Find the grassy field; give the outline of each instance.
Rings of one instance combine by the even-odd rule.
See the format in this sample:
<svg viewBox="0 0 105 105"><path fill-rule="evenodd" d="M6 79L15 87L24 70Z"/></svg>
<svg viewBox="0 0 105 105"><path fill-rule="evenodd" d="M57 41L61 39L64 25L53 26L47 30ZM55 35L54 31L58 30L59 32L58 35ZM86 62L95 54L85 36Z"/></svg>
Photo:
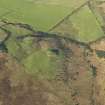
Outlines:
<svg viewBox="0 0 105 105"><path fill-rule="evenodd" d="M85 2L87 1L85 0L67 0L63 1L57 0L43 0L45 1L37 0L8 0L9 1L5 0L0 0L0 7L7 10L11 11L11 13L5 16L1 16L0 19L5 18L11 21L19 22L23 22L29 24L33 26L37 29L39 30L46 31L49 29L59 21L63 19L63 17L70 13L75 9L79 7L79 6ZM5 13L5 11L0 11L0 13L1 15Z"/></svg>
<svg viewBox="0 0 105 105"><path fill-rule="evenodd" d="M94 15L93 13L92 15L92 13L86 5L85 7L81 8L81 10L77 13L71 16L70 19L72 22L74 26L78 31L79 34L78 34L77 38L78 40L87 42L90 41L95 40L100 37L104 35L104 34L99 23L97 21Z"/></svg>
<svg viewBox="0 0 105 105"><path fill-rule="evenodd" d="M53 26L61 20L67 15L84 3L87 0L78 0L80 1L74 0L68 0L64 1L56 0L46 0L42 2L41 0L36 0L32 1L26 0L23 1L19 0L10 0L8 1L4 0L0 0L0 12L1 14L0 19L5 19L11 22L16 22L25 23L30 25L34 27L36 30L47 31ZM18 42L16 39L16 36L26 35L30 33L32 34L29 30L10 25L3 27L8 30L12 33L10 39L5 43L8 49L8 52L12 55L22 64L27 68L26 72L33 74L37 74L42 77L50 78L54 77L58 69L58 65L61 65L56 61L62 61L62 54L59 56L55 55L51 53L49 54L50 51L47 49L48 50L43 50L43 48L40 48L40 50L36 50L35 47L35 41L33 44L33 39L28 39L23 41ZM72 32L74 39L84 42L87 42L92 41L104 35L104 34L101 28L94 15L88 7L89 6L85 6L71 16L69 18L63 25L63 27L65 27L63 31L68 31L68 35L64 33L64 36L69 37L69 30L70 31ZM48 47L50 44L49 42Z"/></svg>
<svg viewBox="0 0 105 105"><path fill-rule="evenodd" d="M101 27L104 24L100 24L102 23L101 17L100 19L99 14L98 15L93 13L87 5L85 5L85 6L80 9L80 10L76 12L71 16L66 19L58 26L54 29L51 31L55 33L60 33L60 35L65 36L69 38L71 38L75 39L79 41L86 42L86 43L92 41L93 41L103 36L104 34L104 33Z"/></svg>
<svg viewBox="0 0 105 105"><path fill-rule="evenodd" d="M63 53L62 53L63 51L58 55L55 54L50 50L54 48L51 47L45 48L46 47L42 48L38 47L40 48L35 47L37 46L37 42L35 42L35 39L31 37L28 37L23 40L17 40L16 37L19 36L25 35L29 33L33 34L31 33L32 32L26 29L22 28L21 28L17 26L9 25L5 26L2 28L8 29L11 33L11 37L7 40L5 44L8 49L8 53L17 59L17 60L20 64L24 65L25 69L26 67L26 72L35 76L37 76L41 78L44 78L51 79L55 77L57 72L58 68L62 66L58 66L60 65L60 60L64 59L63 58ZM3 35L5 34L1 31L0 30L1 34L3 34ZM46 45L49 46L50 46L50 42L49 44ZM46 44L46 40L44 43Z"/></svg>
<svg viewBox="0 0 105 105"><path fill-rule="evenodd" d="M11 37L7 40L5 44L6 44L7 47L10 54L14 56L18 53L19 48L20 47L16 44L21 43L16 40L17 35L18 36L27 35L25 34L29 34L32 32L26 29L22 28L21 28L17 26L16 28L16 26L8 25L3 27L4 28L11 32ZM0 33L1 37L0 38L2 38L2 39L7 35L3 34L2 35L3 31L0 30L1 35ZM4 35L5 35L5 36L4 37ZM27 46L28 46L28 45L27 44Z"/></svg>
<svg viewBox="0 0 105 105"><path fill-rule="evenodd" d="M0 19L6 19L13 22L20 22L29 24L33 26L36 30L47 31L66 16L67 15L71 13L72 13L72 11L79 7L87 1L85 0L78 0L80 1L74 0L67 0L63 1L57 0L43 0L45 1L37 0L11 0L7 1L5 0L0 0ZM87 6L85 6L76 13L69 18L71 19L69 19L71 23L67 26L66 24L63 24L63 27L65 27L60 29L66 33L67 35L66 30L72 34L78 40L86 42L94 40L103 35L103 33L97 21L95 16ZM71 25L72 23L72 26L69 25Z"/></svg>
<svg viewBox="0 0 105 105"><path fill-rule="evenodd" d="M57 64L56 59L54 61L50 58L52 57L49 57L47 53L49 52L47 51L40 50L35 52L34 53L27 57L28 58L23 59L22 63L24 64L26 68L28 73L30 73L34 75L39 75L41 79L42 78L44 77L50 79L55 78L57 71L58 67L57 69L58 62Z"/></svg>

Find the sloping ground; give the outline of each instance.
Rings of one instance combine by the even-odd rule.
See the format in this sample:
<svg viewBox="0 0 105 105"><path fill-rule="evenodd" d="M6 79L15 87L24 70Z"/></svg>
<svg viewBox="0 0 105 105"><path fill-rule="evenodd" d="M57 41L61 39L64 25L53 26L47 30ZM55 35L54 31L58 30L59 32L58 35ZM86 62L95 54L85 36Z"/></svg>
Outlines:
<svg viewBox="0 0 105 105"><path fill-rule="evenodd" d="M68 39L54 35L48 34L49 33L37 32L31 30L29 26L27 30L27 25L26 25L18 23L13 23L5 22L5 21L1 24L3 25L1 29L6 29L3 31L9 32L10 36L6 40L2 42L6 45L8 54L0 53L2 57L3 55L4 54L4 58L3 58L1 57L0 61L2 62L5 57L7 60L1 64L1 69L4 73L0 73L2 79L0 80L1 86L0 90L1 92L1 100L3 104L3 105L7 105L7 103L11 105L31 105L47 105L79 105L77 104L84 105L91 105L91 102L92 104L94 99L93 90L94 87L93 82L93 73L90 66L85 59L85 51L86 49L90 52L89 46L74 40ZM17 49L11 49L12 46ZM6 90L6 89L9 85L9 89ZM27 35L26 33L28 33L28 37ZM10 57L12 56L13 58Z"/></svg>
<svg viewBox="0 0 105 105"><path fill-rule="evenodd" d="M45 0L43 1L39 0L35 0L31 1L27 0L22 1L18 0L9 0L8 2L4 0L1 0L0 3L1 18L0 19L6 20L14 22L30 24L32 26L37 30L44 31L48 31L56 33L60 33L58 34L64 36L69 37L75 39L79 41L85 42L89 42L95 40L100 37L103 36L104 36L104 25L105 25L102 17L99 12L97 8L97 2L94 0L88 0L90 1L84 0L78 0L80 1L74 0L70 1L70 0L61 1L57 0L51 1L53 0ZM4 12L1 11L3 10Z"/></svg>
<svg viewBox="0 0 105 105"><path fill-rule="evenodd" d="M62 99L53 92L55 91L51 91L51 87L46 86L48 85L50 86L51 84L46 81L41 81L34 78L28 75L24 72L24 68L20 65L19 65L17 61L7 54L4 53L0 53L0 104L5 105L56 105L66 105L62 103Z"/></svg>
<svg viewBox="0 0 105 105"><path fill-rule="evenodd" d="M99 13L97 12L100 12L96 9L95 11L94 2L92 3L90 2L85 5L81 7L77 10L71 15L66 18L50 30L51 32L60 34L60 35L72 38L73 39L83 42L86 42L87 43L95 40L103 36L104 36L104 32L103 30L105 29L102 29L102 26L104 26L104 21L101 20L103 20Z"/></svg>
<svg viewBox="0 0 105 105"><path fill-rule="evenodd" d="M8 0L10 1L4 0L0 0L0 7L4 9L12 11L10 13L10 14L3 16L2 15L2 14L6 13L5 11L1 12L1 16L0 18L2 19L5 18L3 19L8 19L10 21L26 23L32 25L32 26L37 28L37 30L46 31L47 31L54 25L59 21L63 19L64 17L70 13L75 9L82 5L82 4L86 2L86 0L67 0L63 1L57 0L44 0L46 1L36 0L31 1L27 0Z"/></svg>
<svg viewBox="0 0 105 105"><path fill-rule="evenodd" d="M49 81L50 80L44 79L38 78L38 77L34 75L34 76L27 74L26 73L23 66L13 58L7 54L3 53L0 53L0 97L0 101L2 104L3 105L28 105L53 105L74 105L78 104L83 105L91 105L92 100L91 99L93 98L92 89L92 76L91 71L88 65L83 59L83 50L75 45L75 44L72 43L69 45L73 47L70 47L73 52L73 54L72 56L66 55L68 56L62 63L63 67L59 71L57 75L56 73L56 78ZM77 48L79 53L77 53L76 54Z"/></svg>
<svg viewBox="0 0 105 105"><path fill-rule="evenodd" d="M40 38L36 38L30 37L33 33L33 37L35 33L30 27L25 27L28 25L20 24L9 23L1 28L6 29L9 31L10 35L10 37L4 42L7 48L9 53L13 56L28 69L27 72L33 74L37 75L37 74L41 76L41 78L45 77L46 78L53 78L58 68L59 63L60 65L60 60L62 57L62 51L59 51L57 43L57 41L54 37L53 41L51 38L50 40L46 38L43 39L43 40ZM24 38L25 35L29 35L29 37ZM20 38L19 40L18 37L20 37ZM59 56L56 55L59 54ZM1 30L4 31L6 30ZM22 37L23 35L23 38L21 38ZM41 59L43 60L40 60ZM37 66L34 66L35 65Z"/></svg>
<svg viewBox="0 0 105 105"><path fill-rule="evenodd" d="M32 27L27 24L17 23L12 23L5 21L1 22L2 27L0 27L2 34L6 36L1 42L0 48L0 91L1 95L0 101L2 105L59 105L95 105L99 104L100 105L104 105L104 90L105 92L104 85L104 70L105 58L104 37L94 42L87 44L76 41L66 37L62 37L58 35L46 33L39 31L34 30ZM4 50L1 45L5 45ZM4 52L6 47L6 53Z"/></svg>
<svg viewBox="0 0 105 105"><path fill-rule="evenodd" d="M0 41L1 43L3 39L4 40L7 34L2 30L0 30Z"/></svg>
<svg viewBox="0 0 105 105"><path fill-rule="evenodd" d="M95 94L94 95L96 99L96 105L99 105L97 104L101 105L105 105L105 82L104 84L105 80L105 47L104 49L105 43L105 39L104 37L94 42L90 43L91 48L93 49L93 53L90 54L87 58L88 62L92 65L94 69L94 73L96 77L95 76L94 82L95 80L94 84L95 82L95 86L94 90Z"/></svg>
<svg viewBox="0 0 105 105"><path fill-rule="evenodd" d="M104 2L105 0L96 0L99 2Z"/></svg>
<svg viewBox="0 0 105 105"><path fill-rule="evenodd" d="M85 42L97 39L103 35L103 31L99 25L97 19L94 19L94 15L88 6L83 6L81 13L81 8L76 14L72 15L72 22L69 18L67 21L64 21L60 31L58 31L58 35L56 34L47 33L40 31L36 31L37 27L34 31L34 28L27 24L9 22L4 20L0 22L0 63L0 104L3 105L105 105L105 88L104 84L105 80L104 76L105 60L105 42L104 38L94 42L87 44L71 39L75 37L76 40L78 33L79 40ZM1 4L6 8L9 6L17 10L18 6L23 6L23 4L19 5L15 5L15 3L20 4L20 1L10 1L14 4L4 0L0 0ZM44 2L37 0L37 2L33 1L27 1L28 5L25 1L25 10L33 5L29 4L29 3L41 5ZM45 5L59 5L54 3L54 1L50 1L49 3L45 0L46 4ZM11 15L10 17L13 21L17 21L22 22L19 20ZM91 19L91 27L87 26L90 21ZM79 3L73 1L77 1L74 0L70 2L75 2L77 6ZM70 35L69 30L73 35L69 37L67 36ZM89 22L88 21L87 17L83 17L86 16L90 17ZM18 10L23 12L23 8L21 8ZM32 22L24 20L25 23ZM44 28L48 28L46 24ZM29 19L31 15L26 19L29 20ZM41 24L41 29L44 25ZM7 5L7 2L11 4ZM87 19L87 25L85 22ZM86 34L89 33L86 38ZM87 29L86 32L83 30ZM84 29L84 24L86 28ZM71 26L70 31L69 26ZM57 0L56 3L59 1ZM63 2L60 3L63 4ZM69 19L69 24L68 22Z"/></svg>

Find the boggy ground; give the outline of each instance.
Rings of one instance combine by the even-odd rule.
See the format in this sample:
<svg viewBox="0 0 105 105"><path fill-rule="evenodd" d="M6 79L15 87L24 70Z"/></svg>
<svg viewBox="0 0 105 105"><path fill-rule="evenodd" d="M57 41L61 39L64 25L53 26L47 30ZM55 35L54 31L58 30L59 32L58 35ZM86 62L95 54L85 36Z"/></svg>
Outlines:
<svg viewBox="0 0 105 105"><path fill-rule="evenodd" d="M18 65L18 63L13 59L11 57L4 53L0 53L0 105L55 105L50 103L52 103L53 100L55 104L59 105L64 105L59 101L63 101L61 99L52 93L48 92L49 90L46 86L46 82L35 79L26 74L25 75L24 69L20 66L22 65ZM50 104L48 104L49 102Z"/></svg>
<svg viewBox="0 0 105 105"><path fill-rule="evenodd" d="M26 73L23 66L8 54L6 53L0 53L0 104L3 105L91 105L91 102L92 104L94 99L93 92L93 78L91 69L85 59L84 54L84 46L81 46L74 43L64 42L67 43L65 46L67 49L66 51L65 49L65 57L62 62L61 69L57 72L56 77L54 80L41 79L36 77L34 77Z"/></svg>
<svg viewBox="0 0 105 105"><path fill-rule="evenodd" d="M31 37L33 40L32 47L30 51L36 52L32 49L42 49L45 51L50 48L52 49L56 56L59 56L59 52L60 50L62 52L60 60L59 64L58 62L59 67L57 70L55 77L52 79L43 78L39 78L39 75L34 75L26 72L28 68L24 67L24 66L21 62L17 60L18 56L17 52L22 56L26 53L21 53L21 50L17 50L13 57L12 53L8 52L8 50L11 46L8 47L6 53L5 50L4 50L0 52L0 105L104 105L104 96L105 98L104 89L104 66L105 62L104 57L104 53L105 48L104 47L105 43L104 42L104 38L101 39L97 41L87 44L82 43L71 39L68 39L64 37L60 37L56 35L51 35L49 38L49 35L45 35L48 33L36 32L32 29L32 28L28 26L28 29L30 28L31 31L28 30L30 36L27 36L26 34L21 37L20 32L18 29L17 32L19 32L19 35L16 33L14 34L8 27L2 27L5 32L9 32L10 36L14 35L19 38L22 40L26 38L30 38ZM25 33L27 33L26 30L27 25L9 23L5 23L12 25L14 29L21 25L25 29ZM4 45L7 40L9 44L11 40L9 42L7 36L6 40L2 40ZM103 52L100 58L100 51ZM27 51L25 56L29 56L28 55ZM16 40L12 43L15 44ZM50 55L51 57L51 53L47 53ZM14 36L12 40L15 39ZM17 45L19 43L16 43L16 47ZM28 44L26 45L30 48ZM22 33L23 33L23 29L22 28ZM8 45L7 43L5 47ZM19 29L21 29L20 26ZM43 34L42 36L40 35ZM26 49L21 49L24 50Z"/></svg>
<svg viewBox="0 0 105 105"><path fill-rule="evenodd" d="M93 49L93 52L89 54L91 55L86 56L86 58L89 63L93 69L94 77L94 87L95 85L94 91L95 101L96 99L95 104L96 105L105 105L105 82L104 84L105 80L105 46L104 48L105 44L105 38L103 37L96 41L91 43L90 44L91 49Z"/></svg>

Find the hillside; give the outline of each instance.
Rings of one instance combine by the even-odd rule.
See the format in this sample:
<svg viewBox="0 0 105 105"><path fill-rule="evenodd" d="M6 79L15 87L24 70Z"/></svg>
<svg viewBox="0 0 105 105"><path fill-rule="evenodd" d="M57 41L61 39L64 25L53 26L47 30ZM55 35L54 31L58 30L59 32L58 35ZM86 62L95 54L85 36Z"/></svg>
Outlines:
<svg viewBox="0 0 105 105"><path fill-rule="evenodd" d="M104 78L105 70L105 35L105 0L67 0L63 1L57 0L11 0L0 0L0 105L105 105L105 76Z"/></svg>

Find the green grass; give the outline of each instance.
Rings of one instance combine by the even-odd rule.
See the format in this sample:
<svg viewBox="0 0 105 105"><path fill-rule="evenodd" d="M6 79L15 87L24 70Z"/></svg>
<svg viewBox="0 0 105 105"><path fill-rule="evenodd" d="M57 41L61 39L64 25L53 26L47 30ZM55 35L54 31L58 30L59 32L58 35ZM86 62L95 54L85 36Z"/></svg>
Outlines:
<svg viewBox="0 0 105 105"><path fill-rule="evenodd" d="M0 30L0 42L2 42L5 38L7 36L5 32L2 30Z"/></svg>
<svg viewBox="0 0 105 105"><path fill-rule="evenodd" d="M3 17L11 13L12 11L13 13L13 11L9 9L3 8L0 6L0 17ZM11 11L11 12L10 13L10 11Z"/></svg>
<svg viewBox="0 0 105 105"><path fill-rule="evenodd" d="M45 0L44 2L40 1L40 3L30 2L27 0L0 0L0 15L1 13L0 19L6 19L10 21L11 22L19 22L26 23L32 25L35 29L43 31L47 31L48 30L67 15L77 8L87 0L67 0L63 1L59 0ZM60 66L59 67L60 64L56 61L60 60L59 61L63 59L64 57L62 51L59 56L55 55L51 52L48 50L42 50L44 49L36 50L33 46L32 48L33 42L32 44L32 39L27 39L22 42L20 43L17 42L16 40L16 36L23 35L30 33L30 31L23 29L18 29L17 27L11 26L4 27L12 32L12 36L11 37L6 43L8 49L10 54L19 58L21 64L22 63L26 68L26 72L35 75L37 75L43 78L53 78L56 74L56 73ZM82 41L83 42L87 42L92 41L104 35L103 31L101 30L100 26L97 21L95 17L87 6L85 6L79 11L73 15L69 18L70 23L73 27L74 28L70 29L72 31L76 31L71 34L74 34L76 40ZM4 14L11 10L10 14ZM19 43L21 46L21 50L19 47ZM66 37L70 37L69 35ZM66 25L65 28L67 28ZM69 26L68 29L69 30Z"/></svg>
<svg viewBox="0 0 105 105"><path fill-rule="evenodd" d="M78 33L78 32L74 26L73 26L72 22L69 18L65 20L60 24L60 25L50 31L51 33L55 33L61 36L62 36L75 39L77 37Z"/></svg>
<svg viewBox="0 0 105 105"><path fill-rule="evenodd" d="M105 1L105 0L96 0L96 1L100 1L98 2L103 1L101 2Z"/></svg>
<svg viewBox="0 0 105 105"><path fill-rule="evenodd" d="M16 53L17 55L19 48L19 44L22 42L17 41L16 38L18 36L20 36L32 33L32 32L26 29L17 27L17 26L8 25L3 27L4 28L11 32L11 37L7 40L5 44L6 44L7 47L10 54L14 56L16 56ZM4 35L7 36L5 34L1 34L1 38L0 36L1 39L3 37L4 39ZM24 43L26 44L27 47L28 45L28 43ZM1 30L0 33L2 32ZM24 42L25 42L25 41L24 40ZM21 53L21 52L20 51L20 53Z"/></svg>
<svg viewBox="0 0 105 105"><path fill-rule="evenodd" d="M6 45L8 49L8 52L13 56L15 56L19 48L17 45L17 44L14 38L12 38L7 41L9 42L6 42Z"/></svg>
<svg viewBox="0 0 105 105"><path fill-rule="evenodd" d="M77 8L87 0L78 0L80 1L74 0L67 0L63 1L59 0L46 0L43 2L40 0L33 0L33 2L29 2L29 0L0 0L0 7L1 7L8 10L9 8L9 10L13 10L15 12L11 12L10 16L9 14L5 16L2 17L1 15L0 19L5 18L11 21L22 22L29 24L33 26L37 29L39 30L46 31L48 30L59 21L63 19L63 17L70 13L75 9ZM39 1L41 3L36 3Z"/></svg>
<svg viewBox="0 0 105 105"><path fill-rule="evenodd" d="M8 25L9 26L5 26L3 27L7 29L12 33L10 38L5 42L7 43L5 43L8 49L9 54L10 54L16 58L20 63L21 64L23 64L26 69L26 72L35 76L37 76L41 78L45 78L50 79L54 78L58 69L58 64L59 66L58 60L62 60L63 58L63 54L61 50L59 55L57 55L55 54L49 50L51 48L46 49L46 50L42 48L37 48L36 45L37 44L34 39L35 38L29 37L28 37L23 40L19 40L21 41L16 40L16 36L25 35L31 32L28 30L17 27L16 26Z"/></svg>
<svg viewBox="0 0 105 105"><path fill-rule="evenodd" d="M104 33L101 27L104 24L102 18L99 14L99 13L95 11L95 7L93 11L93 12L92 12L87 5L83 7L78 11L74 13L74 14L66 19L57 27L50 32L57 33L59 34L57 35L61 35L69 38L75 39L79 41L86 42L86 43L92 41L93 41L103 36L104 34ZM94 12L95 12L94 14L92 13ZM93 6L94 8L94 5Z"/></svg>
<svg viewBox="0 0 105 105"><path fill-rule="evenodd" d="M92 13L88 7L89 6L87 6L83 7L80 11L77 11L79 12L75 14L70 17L70 21L71 20L73 25L78 32L78 34L76 38L76 39L80 41L87 42L95 40L104 35L104 34L101 28L99 23L97 21L95 17Z"/></svg>
<svg viewBox="0 0 105 105"><path fill-rule="evenodd" d="M26 68L27 69L26 72L34 75L37 75L41 78L45 78L50 79L55 77L56 75L57 70L58 66L58 63L55 61L58 59L53 57L52 59L50 56L49 57L47 53L49 52L41 50L40 50L38 51L37 51L33 53L29 56L26 58L24 58L22 62Z"/></svg>

